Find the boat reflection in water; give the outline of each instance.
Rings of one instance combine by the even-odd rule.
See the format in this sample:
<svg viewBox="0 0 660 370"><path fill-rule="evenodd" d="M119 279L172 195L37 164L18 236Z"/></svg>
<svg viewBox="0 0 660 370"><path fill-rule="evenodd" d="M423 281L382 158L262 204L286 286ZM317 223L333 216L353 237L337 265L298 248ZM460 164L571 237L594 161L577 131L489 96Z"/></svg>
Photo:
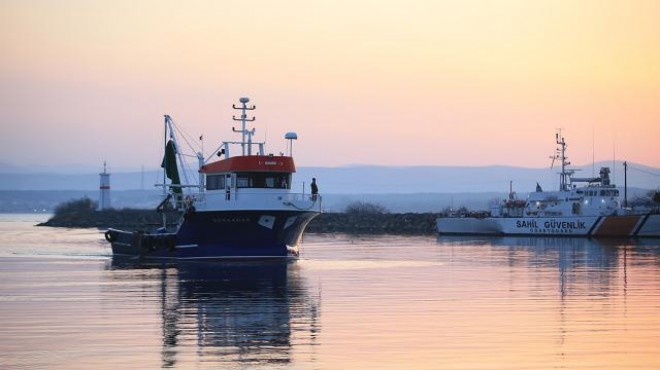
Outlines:
<svg viewBox="0 0 660 370"><path fill-rule="evenodd" d="M158 280L153 285L158 291L162 324L162 366L167 367L204 362L209 364L239 362L246 365L267 364L286 364L292 361L291 353L294 340L297 346L308 344L313 345L319 330L318 322L320 293L314 297L310 295L294 261L256 261L200 262L153 263L147 264L114 257L110 267L118 279ZM139 272L145 269L150 271L146 274Z"/></svg>
<svg viewBox="0 0 660 370"><path fill-rule="evenodd" d="M560 283L561 298L568 294L609 296L621 294L613 291L621 287L625 296L628 281L627 276L628 260L632 258L649 257L660 260L660 250L656 241L646 239L608 238L594 239L596 238L520 236L491 237L487 236L439 236L437 243L444 246L473 247L479 248L488 247L489 252L482 252L483 256L490 255L490 262L499 259L503 264L546 272L557 271Z"/></svg>

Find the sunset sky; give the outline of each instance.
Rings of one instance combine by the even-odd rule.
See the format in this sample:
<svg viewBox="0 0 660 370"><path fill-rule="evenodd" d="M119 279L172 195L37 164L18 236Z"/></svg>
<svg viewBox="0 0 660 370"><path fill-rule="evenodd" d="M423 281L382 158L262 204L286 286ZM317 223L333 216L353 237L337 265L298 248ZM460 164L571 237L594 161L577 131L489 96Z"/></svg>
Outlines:
<svg viewBox="0 0 660 370"><path fill-rule="evenodd" d="M204 149L215 148L220 141L238 139L231 131L233 111L230 106L246 95L257 105L256 140L267 140L270 153L285 151L284 132L297 131L299 139L294 145L297 166L338 166L350 164L402 165L508 165L530 167L549 167L556 129L562 128L568 142L570 161L578 165L615 158L660 168L660 1L443 1L439 0L227 1L95 1L91 0L29 1L0 0L0 162L16 165L99 165L106 159L112 168L157 167L161 158L163 114L169 114L191 136L205 135Z"/></svg>

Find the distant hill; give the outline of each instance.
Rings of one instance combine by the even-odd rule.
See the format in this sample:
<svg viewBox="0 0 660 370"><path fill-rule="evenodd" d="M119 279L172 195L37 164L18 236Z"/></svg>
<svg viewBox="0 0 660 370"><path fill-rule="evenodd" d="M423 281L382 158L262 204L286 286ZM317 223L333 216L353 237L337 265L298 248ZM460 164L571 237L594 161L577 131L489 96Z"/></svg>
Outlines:
<svg viewBox="0 0 660 370"><path fill-rule="evenodd" d="M94 201L98 201L99 195L99 190L88 191L82 190L0 190L0 213L52 213L56 206L62 203L72 200L86 197ZM111 204L113 208L123 208L154 209L162 199L161 193L155 190L148 191L132 190L127 191L113 191L111 194Z"/></svg>
<svg viewBox="0 0 660 370"><path fill-rule="evenodd" d="M506 192L470 193L408 193L366 194L338 194L322 193L323 209L328 212L341 212L350 204L354 202L369 202L384 206L389 212L402 213L410 212L419 213L438 213L448 208L453 209L464 207L473 210L487 210L492 201L503 199L507 196ZM99 190L88 191L80 190L30 191L0 190L0 213L52 213L55 207L64 202L85 197L97 201L99 196ZM130 190L118 191L111 192L111 203L113 208L120 209L125 208L148 209L154 209L162 199L162 194L156 190L145 191L137 190ZM647 193L645 189L630 188L628 196L630 200ZM518 193L519 197L524 199L528 193Z"/></svg>
<svg viewBox="0 0 660 370"><path fill-rule="evenodd" d="M42 172L40 173L0 173L0 190L69 190L90 191L99 189L99 173L50 173ZM162 182L162 175L156 171L145 171L144 173L140 172L123 172L111 174L111 187L115 190L152 190L156 189L154 185L160 177L160 182Z"/></svg>
<svg viewBox="0 0 660 370"><path fill-rule="evenodd" d="M511 180L514 191L525 192L533 190L538 182L546 190L558 189L557 169L541 168L543 169L502 166L471 167L435 166L410 166L406 167L374 166L361 165L337 167L299 167L294 179L293 187L307 190L312 177L317 178L321 192L337 194L440 193L508 192ZM99 173L57 173L47 172L31 173L21 168L9 167L13 172L1 172L6 166L0 168L0 190L97 190L99 183ZM161 171L153 170L130 172L115 172L111 174L111 186L113 190L155 190L154 184L162 180ZM630 163L628 174L628 186L644 189L656 189L660 187L660 169ZM612 166L612 162L604 162L593 165L577 167L576 177L591 177L593 171L597 177L600 166ZM611 179L619 186L623 185L623 166L621 162L617 162ZM190 173L191 178L196 178L198 174Z"/></svg>
<svg viewBox="0 0 660 370"><path fill-rule="evenodd" d="M475 167L427 166L394 167L380 166L345 166L341 167L299 167L292 186L295 190L309 192L309 184L313 177L317 178L325 209L329 211L341 211L352 202L358 201L378 203L393 212L439 212L448 207L456 209L463 206L473 209L487 209L490 202L507 196L511 181L514 190L522 198L535 189L537 182L545 191L558 189L557 169L536 169L501 166ZM99 173L53 173L49 172L31 173L25 169L4 165L0 170L0 212L31 212L35 210L50 212L58 203L86 196L93 200L98 200ZM161 191L153 185L162 181L162 172L155 170L135 172L117 172L111 174L111 202L114 208L153 208L159 203ZM628 174L629 200L649 190L660 188L660 169L630 163ZM623 165L618 161L611 179L620 186L623 186ZM592 165L579 167L575 177L592 177L592 169ZM612 166L611 162L594 164L593 168L597 176L600 166ZM9 168L13 172L1 172ZM188 174L195 179L197 174Z"/></svg>
<svg viewBox="0 0 660 370"><path fill-rule="evenodd" d="M428 166L394 167L374 166L334 167L307 167L299 169L299 178L308 179L316 177L320 187L334 193L363 193L372 194L395 193L447 193L500 192L508 193L511 181L514 191L521 192L533 191L538 183L545 190L556 190L559 185L558 169L541 168L543 169L500 166L472 167ZM631 164L628 171L628 186L646 189L655 189L660 187L660 169ZM595 163L592 172L592 165L576 167L576 177L591 177L594 171L597 177L600 167L613 167L611 162ZM624 172L622 163L618 161L611 177L616 184L623 185Z"/></svg>

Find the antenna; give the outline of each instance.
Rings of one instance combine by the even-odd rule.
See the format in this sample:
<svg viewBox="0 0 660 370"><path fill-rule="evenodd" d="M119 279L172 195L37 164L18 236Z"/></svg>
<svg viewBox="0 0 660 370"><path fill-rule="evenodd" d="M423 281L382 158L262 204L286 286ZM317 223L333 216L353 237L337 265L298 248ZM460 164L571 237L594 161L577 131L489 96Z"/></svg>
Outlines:
<svg viewBox="0 0 660 370"><path fill-rule="evenodd" d="M551 168L554 166L554 161L558 159L561 163L560 182L560 191L565 191L569 190L570 177L574 172L574 170L568 170L565 168L571 164L568 160L568 158L566 155L566 149L567 145L564 138L561 134L561 127L556 134L556 144L558 145L553 156L549 157L553 160Z"/></svg>
<svg viewBox="0 0 660 370"><path fill-rule="evenodd" d="M247 143L247 155L251 155L252 137L256 131L254 128L251 130L246 129L246 122L251 122L256 120L256 117L248 118L247 117L246 111L250 110L254 110L257 108L254 105L250 107L246 104L251 100L247 97L240 97L239 102L243 105L239 107L232 105L233 109L241 110L241 114L240 118L232 117L234 121L241 121L241 128L242 129L238 130L232 127L233 132L240 132L242 135L241 148L242 146L242 155L245 156L246 154L246 145ZM246 143L246 136L248 138Z"/></svg>
<svg viewBox="0 0 660 370"><path fill-rule="evenodd" d="M550 169L553 169L555 161L560 158L560 151L558 146L555 150L555 152L552 156L548 157L552 160ZM559 143L559 134L561 131L561 129L559 128L557 133L556 134L556 141L558 145Z"/></svg>

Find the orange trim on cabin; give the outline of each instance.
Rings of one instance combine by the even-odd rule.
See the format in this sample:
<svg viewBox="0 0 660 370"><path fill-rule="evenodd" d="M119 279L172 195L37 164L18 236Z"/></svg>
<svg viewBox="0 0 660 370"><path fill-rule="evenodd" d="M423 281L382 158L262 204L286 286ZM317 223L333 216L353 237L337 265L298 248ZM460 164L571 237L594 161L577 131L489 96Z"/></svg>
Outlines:
<svg viewBox="0 0 660 370"><path fill-rule="evenodd" d="M282 156L236 156L210 163L201 167L200 172L205 173L238 172L277 172L292 173L296 172L294 162L292 157Z"/></svg>

